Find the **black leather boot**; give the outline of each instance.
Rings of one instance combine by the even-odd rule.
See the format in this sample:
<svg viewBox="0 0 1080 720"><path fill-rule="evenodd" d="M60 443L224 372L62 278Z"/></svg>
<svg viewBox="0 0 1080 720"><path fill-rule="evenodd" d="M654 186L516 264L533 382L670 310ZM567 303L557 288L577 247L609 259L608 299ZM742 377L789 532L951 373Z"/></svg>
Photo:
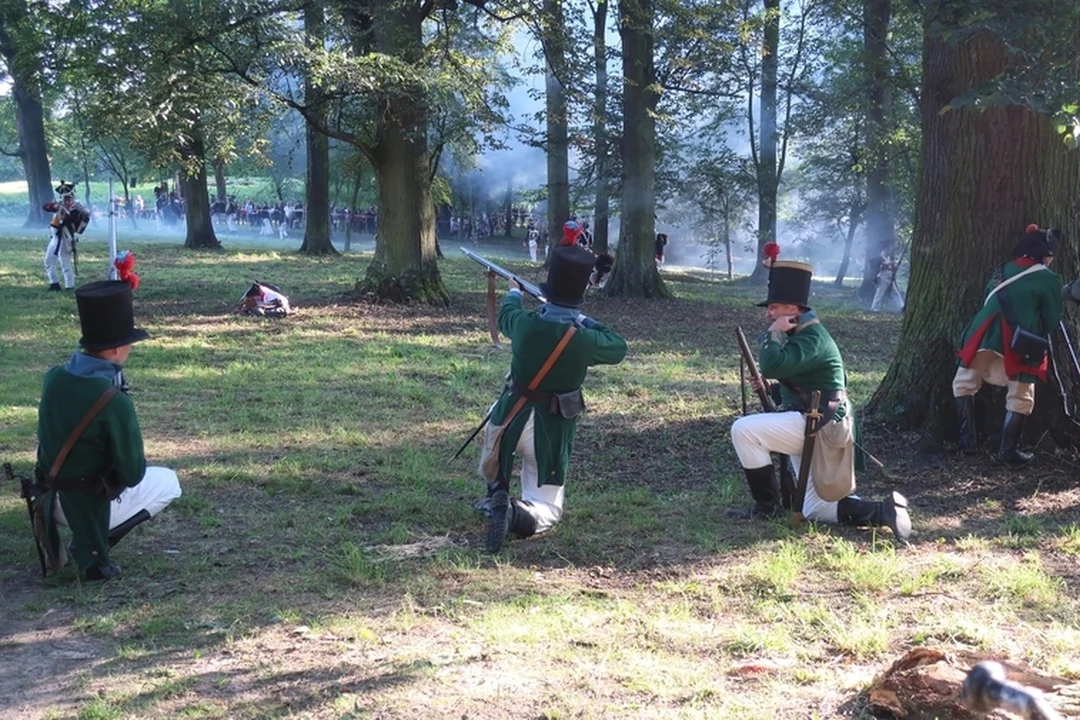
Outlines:
<svg viewBox="0 0 1080 720"><path fill-rule="evenodd" d="M48 288L48 292L60 292L62 289L60 283L52 283Z"/></svg>
<svg viewBox="0 0 1080 720"><path fill-rule="evenodd" d="M770 464L764 467L751 469L744 469L749 489L754 501L752 506L742 509L729 509L726 514L730 517L745 519L751 519L759 517L773 517L782 511L782 506L780 488L775 472L774 466Z"/></svg>
<svg viewBox="0 0 1080 720"><path fill-rule="evenodd" d="M520 538L527 538L535 535L538 527L537 519L531 514L527 505L518 501L511 501L511 516L508 525L508 530Z"/></svg>
<svg viewBox="0 0 1080 720"><path fill-rule="evenodd" d="M116 527L109 530L108 537L108 543L110 548L114 546L135 527L152 518L148 511L144 509L140 511L136 514Z"/></svg>
<svg viewBox="0 0 1080 720"><path fill-rule="evenodd" d="M971 455L977 453L977 441L974 408L974 396L955 397L955 404L959 426L959 448L964 454Z"/></svg>
<svg viewBox="0 0 1080 720"><path fill-rule="evenodd" d="M103 565L94 564L83 573L81 579L84 581L105 581L119 579L122 575L120 567L114 563L110 563Z"/></svg>
<svg viewBox="0 0 1080 720"><path fill-rule="evenodd" d="M1034 458L1032 453L1024 452L1019 449L1023 426L1027 416L1009 411L1005 416L1002 432L999 459L1003 462L1011 464L1026 464Z"/></svg>
<svg viewBox="0 0 1080 720"><path fill-rule="evenodd" d="M486 528L485 541L486 550L490 553L497 553L501 548L505 540L508 531L511 512L511 504L507 489L499 487L491 493L490 514Z"/></svg>
<svg viewBox="0 0 1080 720"><path fill-rule="evenodd" d="M857 527L890 527L899 542L907 544L911 531L911 524L907 500L903 495L894 491L884 501L878 502L865 501L855 496L848 496L839 501L837 509L838 522L843 525Z"/></svg>

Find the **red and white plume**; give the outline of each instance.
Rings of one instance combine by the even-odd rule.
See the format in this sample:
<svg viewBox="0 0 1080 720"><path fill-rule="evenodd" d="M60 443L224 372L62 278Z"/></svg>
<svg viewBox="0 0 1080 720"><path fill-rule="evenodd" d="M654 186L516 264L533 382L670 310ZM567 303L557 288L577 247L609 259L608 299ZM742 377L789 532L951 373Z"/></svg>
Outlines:
<svg viewBox="0 0 1080 720"><path fill-rule="evenodd" d="M118 253L114 262L118 275L120 281L128 282L133 290L137 289L140 283L139 276L133 272L135 261L135 254L128 250L123 250Z"/></svg>
<svg viewBox="0 0 1080 720"><path fill-rule="evenodd" d="M780 253L780 246L775 242L768 242L763 249L763 253L766 259L765 266L770 268L773 267Z"/></svg>

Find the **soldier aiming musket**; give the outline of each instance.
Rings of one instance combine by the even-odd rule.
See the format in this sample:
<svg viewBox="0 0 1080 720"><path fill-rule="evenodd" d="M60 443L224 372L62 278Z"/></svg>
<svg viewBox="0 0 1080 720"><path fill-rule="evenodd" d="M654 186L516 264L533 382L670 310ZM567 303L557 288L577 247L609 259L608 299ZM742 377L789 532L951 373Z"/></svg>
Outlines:
<svg viewBox="0 0 1080 720"><path fill-rule="evenodd" d="M580 312L595 258L581 247L557 246L551 253L547 281L538 287L519 278L503 268L462 248L465 254L488 269L491 308L494 304L494 275L507 278L509 288L499 307L494 339L499 331L511 338L513 355L509 380L502 394L489 410L479 469L487 484L487 499L476 506L489 517L485 540L488 552L498 553L509 533L524 539L547 531L561 520L564 503L564 489L579 416L586 409L581 388L589 366L620 363L628 350L625 340L614 331ZM516 455L521 458L521 499L510 498L510 480ZM521 303L524 291L543 302L538 311L525 310Z"/></svg>

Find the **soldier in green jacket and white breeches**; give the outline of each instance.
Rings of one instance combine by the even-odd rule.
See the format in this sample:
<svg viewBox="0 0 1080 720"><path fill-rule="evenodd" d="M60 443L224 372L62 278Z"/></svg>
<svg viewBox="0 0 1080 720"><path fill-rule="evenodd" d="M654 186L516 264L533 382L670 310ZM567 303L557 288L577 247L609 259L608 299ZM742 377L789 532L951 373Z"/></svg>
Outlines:
<svg viewBox="0 0 1080 720"><path fill-rule="evenodd" d="M813 391L821 391L820 409L826 417L818 431L811 458L802 515L810 520L854 526L890 527L899 541L907 542L911 528L906 499L894 491L882 501L866 501L854 495L856 454L854 409L847 395L844 365L838 346L809 305L813 267L805 263L775 260L774 254L770 266L768 297L763 304L771 325L760 341L759 368L762 377L779 381L764 389L771 392L780 410L741 417L731 427L731 439L755 503L747 509L728 510L728 516L742 518L773 517L786 506L770 453L789 455L796 473L800 466L806 440L806 410Z"/></svg>
<svg viewBox="0 0 1080 720"><path fill-rule="evenodd" d="M1048 336L1060 323L1062 312L1062 279L1049 269L1060 241L1060 230L1042 230L1031 224L1011 252L1011 259L998 267L986 287L984 303L964 332L958 356L958 367L952 384L959 424L959 446L967 455L977 451L974 397L984 382L1007 388L1005 417L998 456L1004 462L1018 464L1029 462L1033 454L1019 450L1024 419L1035 409L1035 381L1046 382L1048 365ZM1026 352L1022 344L1014 344L1014 338L1019 334L1017 340L1031 343L1036 352Z"/></svg>
<svg viewBox="0 0 1080 720"><path fill-rule="evenodd" d="M37 480L43 488L35 510L35 534L49 570L58 571L66 562L66 550L59 536L58 526L68 526L72 534L71 550L82 580L116 579L121 570L110 558L110 549L134 527L156 515L181 493L176 473L167 468L147 467L141 432L133 403L127 392L122 369L134 342L147 338L149 334L134 326L131 287L127 282L105 281L87 284L75 290L83 333L80 352L75 352L66 364L49 369L44 380L38 414ZM73 433L100 398L105 403L79 435ZM49 476L70 437L70 449L53 476ZM121 390L109 398L102 397L113 386Z"/></svg>
<svg viewBox="0 0 1080 720"><path fill-rule="evenodd" d="M511 381L493 406L486 432L479 471L489 483L487 547L490 552L498 552L508 531L523 538L548 530L561 519L564 503L564 489L579 416L585 405L580 391L589 366L620 363L628 350L625 340L612 330L580 312L586 287L596 258L583 248L560 245L553 250L547 283L541 285L547 301L537 312L523 309L521 288L514 281L498 312L498 329L512 341ZM509 482L515 455L521 458L521 500L509 498ZM528 388L545 365L551 365L535 389ZM563 345L552 365L549 361L558 346Z"/></svg>

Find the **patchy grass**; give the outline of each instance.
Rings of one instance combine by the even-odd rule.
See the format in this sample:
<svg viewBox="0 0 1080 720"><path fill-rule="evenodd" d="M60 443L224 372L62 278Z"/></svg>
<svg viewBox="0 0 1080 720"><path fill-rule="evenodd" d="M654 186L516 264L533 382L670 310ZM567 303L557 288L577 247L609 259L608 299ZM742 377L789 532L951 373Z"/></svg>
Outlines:
<svg viewBox="0 0 1080 720"><path fill-rule="evenodd" d="M187 252L159 237L133 246L138 258L137 318L153 337L137 346L128 365L149 459L179 470L184 497L116 548L125 578L109 585L78 585L71 572L41 581L23 504L9 490L0 499L0 566L5 644L0 660L0 710L4 716L73 718L608 717L841 717L875 674L913 644L1020 657L1063 677L1080 677L1080 608L1076 596L1080 534L1074 478L1045 456L1036 470L1012 471L969 458L914 458L915 439L867 424L864 439L889 468L860 476L860 495L874 497L895 486L911 500L916 530L914 547L895 549L887 534L811 524L795 532L787 521L743 523L724 517L725 507L749 501L727 434L742 405L733 328L760 329L759 290L666 270L679 299L661 304L590 298L586 310L617 328L631 344L625 363L592 371L567 491L567 516L547 537L511 543L495 558L482 552L482 521L470 505L484 490L475 473L476 447L450 460L501 387L509 356L485 340L483 276L472 264L451 258L440 266L454 301L450 309L357 305L343 301L369 256L305 259L282 247L237 246L222 252ZM75 349L80 331L72 296L44 293L38 238L9 238L0 243L0 362L7 390L0 411L1 458L26 473L33 465L37 397L43 372ZM855 401L865 403L888 366L900 321L852 310L849 291L820 287L816 305L844 351ZM285 322L236 317L229 312L253 277L280 285L301 310ZM105 244L92 237L80 247L81 282L105 265ZM541 272L515 250L509 264L536 280Z"/></svg>

